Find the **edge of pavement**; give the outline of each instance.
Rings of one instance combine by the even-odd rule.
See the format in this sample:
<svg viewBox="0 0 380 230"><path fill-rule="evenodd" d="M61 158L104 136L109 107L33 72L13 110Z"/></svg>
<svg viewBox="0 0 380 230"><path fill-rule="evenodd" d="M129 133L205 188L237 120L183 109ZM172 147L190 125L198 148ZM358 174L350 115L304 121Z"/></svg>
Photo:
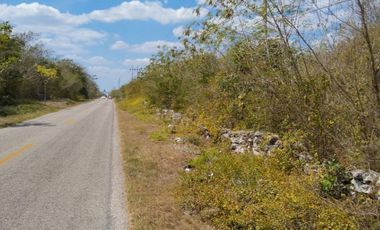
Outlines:
<svg viewBox="0 0 380 230"><path fill-rule="evenodd" d="M125 177L123 167L123 159L122 155L120 151L120 134L118 124L118 117L115 103L116 102L112 101L113 117L113 130L112 164L111 178L112 182L111 195L111 229L120 230L128 229L128 222L127 207L125 187Z"/></svg>

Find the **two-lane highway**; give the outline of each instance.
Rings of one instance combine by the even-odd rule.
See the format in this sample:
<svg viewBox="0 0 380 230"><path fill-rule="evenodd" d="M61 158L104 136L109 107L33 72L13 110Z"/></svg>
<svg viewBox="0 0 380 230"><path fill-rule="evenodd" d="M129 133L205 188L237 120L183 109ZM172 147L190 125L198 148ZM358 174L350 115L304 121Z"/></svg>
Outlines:
<svg viewBox="0 0 380 230"><path fill-rule="evenodd" d="M110 100L97 100L92 102L73 107L32 120L13 127L0 129L0 230L29 229L33 230L54 229L91 229L126 229L126 220L122 169L120 153L118 147L118 136L114 103Z"/></svg>

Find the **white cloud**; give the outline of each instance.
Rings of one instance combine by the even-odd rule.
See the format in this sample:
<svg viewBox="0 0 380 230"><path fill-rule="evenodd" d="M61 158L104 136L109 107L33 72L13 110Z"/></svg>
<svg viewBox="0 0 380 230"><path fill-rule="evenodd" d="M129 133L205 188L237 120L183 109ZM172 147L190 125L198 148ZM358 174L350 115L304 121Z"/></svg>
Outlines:
<svg viewBox="0 0 380 230"><path fill-rule="evenodd" d="M20 3L22 4L14 5L0 4L0 11L1 13L0 18L4 20L16 21L20 23L27 24L34 24L36 23L40 25L51 25L51 26L59 24L70 25L80 25L89 22L89 18L85 15L73 15L69 13L62 13L56 9L52 7L38 3L29 3L31 4L24 3Z"/></svg>
<svg viewBox="0 0 380 230"><path fill-rule="evenodd" d="M174 28L172 32L174 36L179 37L183 36L183 31L184 33L185 29L183 26L179 26L179 27Z"/></svg>
<svg viewBox="0 0 380 230"><path fill-rule="evenodd" d="M139 59L126 59L123 61L123 65L128 66L138 66L143 67L149 64L150 60L149 58L143 58Z"/></svg>
<svg viewBox="0 0 380 230"><path fill-rule="evenodd" d="M129 50L134 51L132 52L150 53L154 53L158 51L159 49L159 47L161 47L165 46L173 48L176 47L180 47L183 45L179 42L173 42L162 40L159 40L155 41L150 41L140 44L136 44L131 46Z"/></svg>
<svg viewBox="0 0 380 230"><path fill-rule="evenodd" d="M101 86L102 88L100 89L105 89L109 91L113 88L114 88L118 87L118 83L119 79L121 80L121 84L128 82L132 77L130 71L126 68L118 68L107 66L101 66L95 65L93 66L89 66L86 68L89 72L90 74L94 75L98 78L97 81Z"/></svg>
<svg viewBox="0 0 380 230"><path fill-rule="evenodd" d="M87 68L90 72L100 77L106 78L109 77L120 77L125 75L128 74L128 70L127 69L119 68L114 68L106 66L91 66Z"/></svg>
<svg viewBox="0 0 380 230"><path fill-rule="evenodd" d="M63 13L53 7L35 2L33 3L23 3L16 5L0 4L0 19L13 21L17 21L23 24L31 24L48 25L53 26L58 24L63 25L79 26L93 21L112 22L123 20L154 20L162 24L175 23L197 19L197 16L194 12L194 8L189 8L181 7L177 9L169 8L164 7L161 2L155 1L149 1L143 2L134 0L128 2L126 1L117 6L106 9L93 11L88 14L73 15L67 12ZM201 9L201 16L205 16L207 13L207 9Z"/></svg>
<svg viewBox="0 0 380 230"><path fill-rule="evenodd" d="M124 2L119 5L118 6L103 10L97 10L90 13L89 17L94 20L106 22L113 22L123 20L154 20L162 24L175 23L187 21L196 19L197 17L194 12L194 8L187 8L183 7L176 9L162 7L162 3L156 1L152 1L143 2L134 0L129 2ZM201 12L201 16L207 15L207 10L202 8Z"/></svg>
<svg viewBox="0 0 380 230"><path fill-rule="evenodd" d="M120 40L119 40L115 42L111 47L112 50L122 50L128 48L128 44Z"/></svg>
<svg viewBox="0 0 380 230"><path fill-rule="evenodd" d="M68 13L63 13L52 7L38 3L20 3L22 4L14 5L0 4L0 21L10 21L15 27L15 32L20 32L32 31L35 33L39 34L37 42L41 42L48 48L54 50L58 55L69 56L78 56L86 51L85 47L90 45L99 44L107 35L106 33L82 27L84 24L89 22L91 20L85 15L75 15Z"/></svg>
<svg viewBox="0 0 380 230"><path fill-rule="evenodd" d="M180 42L174 42L162 40L152 41L145 42L140 44L129 44L123 41L118 40L111 47L111 49L116 50L120 50L138 53L152 54L158 51L159 51L160 47L166 46L172 48L176 47L178 48L183 46Z"/></svg>
<svg viewBox="0 0 380 230"><path fill-rule="evenodd" d="M94 56L90 58L86 61L90 64L95 65L106 65L110 64L110 61L105 58L101 56Z"/></svg>

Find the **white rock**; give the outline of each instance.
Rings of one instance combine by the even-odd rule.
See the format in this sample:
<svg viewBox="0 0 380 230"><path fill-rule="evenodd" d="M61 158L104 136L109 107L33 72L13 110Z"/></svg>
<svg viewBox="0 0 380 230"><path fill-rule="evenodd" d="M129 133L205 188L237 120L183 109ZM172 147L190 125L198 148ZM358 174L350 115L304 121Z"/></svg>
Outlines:
<svg viewBox="0 0 380 230"><path fill-rule="evenodd" d="M184 171L188 173L192 171L193 170L192 166L188 165L184 167Z"/></svg>
<svg viewBox="0 0 380 230"><path fill-rule="evenodd" d="M183 143L183 139L180 137L176 137L175 140L176 143Z"/></svg>
<svg viewBox="0 0 380 230"><path fill-rule="evenodd" d="M261 151L257 148L253 148L252 151L253 155L258 156L262 156L263 155Z"/></svg>
<svg viewBox="0 0 380 230"><path fill-rule="evenodd" d="M366 183L375 183L378 177L376 173L377 172L371 171L367 171L369 172L366 172L362 174L363 182Z"/></svg>
<svg viewBox="0 0 380 230"><path fill-rule="evenodd" d="M350 172L353 178L356 178L361 177L364 172L364 170L356 169L358 170L354 170Z"/></svg>

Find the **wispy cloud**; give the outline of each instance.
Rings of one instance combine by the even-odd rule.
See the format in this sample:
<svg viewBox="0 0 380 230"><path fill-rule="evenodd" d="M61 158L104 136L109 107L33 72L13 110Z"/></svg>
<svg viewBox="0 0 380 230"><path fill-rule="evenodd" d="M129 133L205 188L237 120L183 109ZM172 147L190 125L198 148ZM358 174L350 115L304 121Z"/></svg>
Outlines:
<svg viewBox="0 0 380 230"><path fill-rule="evenodd" d="M150 60L149 58L142 58L138 59L126 59L123 61L123 65L128 66L138 66L143 67L149 64Z"/></svg>
<svg viewBox="0 0 380 230"><path fill-rule="evenodd" d="M183 26L179 26L179 27L174 28L172 32L174 36L178 37L177 38L182 36L184 31L185 31L185 28Z"/></svg>
<svg viewBox="0 0 380 230"><path fill-rule="evenodd" d="M129 44L123 41L119 40L114 43L111 47L112 50L121 50L130 52L139 53L152 54L156 52L162 47L164 46L173 48L176 47L182 47L182 44L179 42L174 42L162 40L152 41L145 42L140 44Z"/></svg>
<svg viewBox="0 0 380 230"><path fill-rule="evenodd" d="M153 20L163 24L176 23L193 20L197 17L194 12L194 8L188 8L182 7L177 9L169 8L164 7L161 2L153 1L155 2L143 2L134 0L129 2L124 2L117 6L108 9L102 10L98 10L94 11L89 14L89 18L99 21L108 22L113 22L123 20ZM201 10L201 15L203 16L208 13L206 9Z"/></svg>

